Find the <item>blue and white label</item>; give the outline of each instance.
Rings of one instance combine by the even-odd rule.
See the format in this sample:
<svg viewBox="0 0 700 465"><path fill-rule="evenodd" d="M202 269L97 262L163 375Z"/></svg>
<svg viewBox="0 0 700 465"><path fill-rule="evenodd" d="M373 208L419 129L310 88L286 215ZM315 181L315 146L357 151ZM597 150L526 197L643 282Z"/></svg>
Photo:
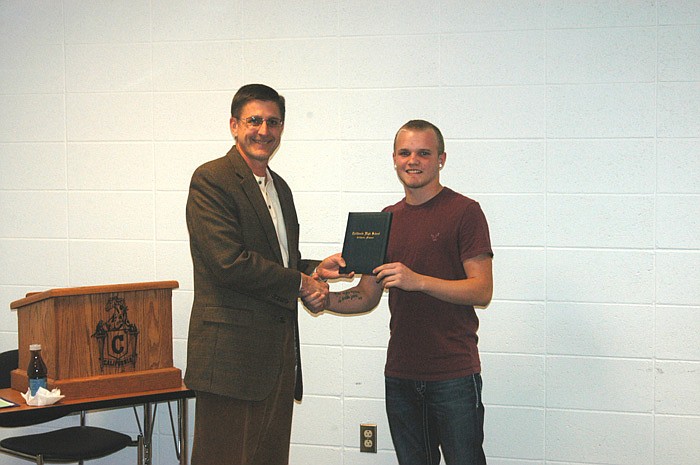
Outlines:
<svg viewBox="0 0 700 465"><path fill-rule="evenodd" d="M47 379L45 378L39 378L33 379L29 378L29 384L30 392L32 396L35 396L39 388L42 387L47 390Z"/></svg>

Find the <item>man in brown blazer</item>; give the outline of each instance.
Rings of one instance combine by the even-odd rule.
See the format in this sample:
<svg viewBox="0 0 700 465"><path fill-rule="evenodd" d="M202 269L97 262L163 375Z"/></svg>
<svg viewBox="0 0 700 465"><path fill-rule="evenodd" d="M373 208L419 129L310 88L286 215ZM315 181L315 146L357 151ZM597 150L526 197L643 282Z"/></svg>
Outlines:
<svg viewBox="0 0 700 465"><path fill-rule="evenodd" d="M273 88L259 84L250 84L239 89L232 101L230 128L236 143L225 156L199 166L192 177L186 211L194 273L194 300L190 322L185 382L197 395L192 465L287 465L294 398L301 401L302 389L296 300L300 297L311 311L319 311L328 294L328 286L323 279L339 277L338 268L345 264L338 253L321 261L302 259L299 250L299 225L291 190L284 180L267 166L279 145L284 126L285 100Z"/></svg>

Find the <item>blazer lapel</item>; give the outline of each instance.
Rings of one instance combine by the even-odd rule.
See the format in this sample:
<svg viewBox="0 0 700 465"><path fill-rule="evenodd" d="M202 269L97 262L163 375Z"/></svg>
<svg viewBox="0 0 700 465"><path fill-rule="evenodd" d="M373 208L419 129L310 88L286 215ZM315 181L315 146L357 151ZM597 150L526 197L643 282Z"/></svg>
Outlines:
<svg viewBox="0 0 700 465"><path fill-rule="evenodd" d="M289 252L289 268L297 268L297 252L299 239L298 234L298 223L292 195L284 182L276 173L271 170L283 214L287 239L287 248Z"/></svg>
<svg viewBox="0 0 700 465"><path fill-rule="evenodd" d="M233 163L235 171L240 180L241 189L244 193L253 207L263 231L278 262L282 265L283 261L275 228L267 206L265 202L259 186L251 170L238 152L235 146L228 153L230 159Z"/></svg>

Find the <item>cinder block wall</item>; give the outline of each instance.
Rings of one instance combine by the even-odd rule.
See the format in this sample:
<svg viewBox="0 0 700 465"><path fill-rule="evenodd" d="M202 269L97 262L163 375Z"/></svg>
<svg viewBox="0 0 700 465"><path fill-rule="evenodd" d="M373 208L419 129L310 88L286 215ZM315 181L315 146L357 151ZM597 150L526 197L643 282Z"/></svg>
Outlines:
<svg viewBox="0 0 700 465"><path fill-rule="evenodd" d="M700 2L679 0L590 2L562 0L483 1L224 1L1 1L0 5L0 306L0 350L16 347L16 316L8 306L27 292L56 287L174 279L181 284L174 296L174 341L176 365L184 369L192 280L184 211L189 176L198 164L221 155L231 146L227 114L233 92L245 82L266 82L287 96L288 112L283 144L271 165L293 186L301 223L304 255L319 258L339 250L348 211L377 210L403 197L390 160L394 131L409 118L427 118L441 127L447 140L447 162L442 174L445 184L480 201L489 219L495 251L495 297L489 309L480 312L487 420L486 450L491 465L541 464L694 465L700 456L700 138ZM383 367L389 311L384 300L372 314L353 318L301 315L306 398L295 410L291 465L395 465L383 407ZM156 464L175 463L165 409L160 410ZM379 454L359 454L360 422L377 422ZM135 430L131 411L92 414L91 421ZM99 462L119 464L132 460L129 452ZM16 463L0 455L1 464Z"/></svg>

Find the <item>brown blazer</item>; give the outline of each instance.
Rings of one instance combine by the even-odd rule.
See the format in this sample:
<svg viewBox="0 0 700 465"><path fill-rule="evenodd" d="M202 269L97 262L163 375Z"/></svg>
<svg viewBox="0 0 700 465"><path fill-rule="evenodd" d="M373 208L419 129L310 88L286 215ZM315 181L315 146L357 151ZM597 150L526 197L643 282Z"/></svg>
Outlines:
<svg viewBox="0 0 700 465"><path fill-rule="evenodd" d="M284 267L275 229L265 202L252 172L234 146L224 157L206 163L195 170L191 181L186 211L194 273L194 301L190 321L185 382L189 388L244 400L262 400L268 396L282 368L284 333L293 325L296 331L297 300L302 271L309 275L319 261L301 260L299 249L299 226L291 190L281 177L271 172L283 212L288 241L289 267Z"/></svg>

